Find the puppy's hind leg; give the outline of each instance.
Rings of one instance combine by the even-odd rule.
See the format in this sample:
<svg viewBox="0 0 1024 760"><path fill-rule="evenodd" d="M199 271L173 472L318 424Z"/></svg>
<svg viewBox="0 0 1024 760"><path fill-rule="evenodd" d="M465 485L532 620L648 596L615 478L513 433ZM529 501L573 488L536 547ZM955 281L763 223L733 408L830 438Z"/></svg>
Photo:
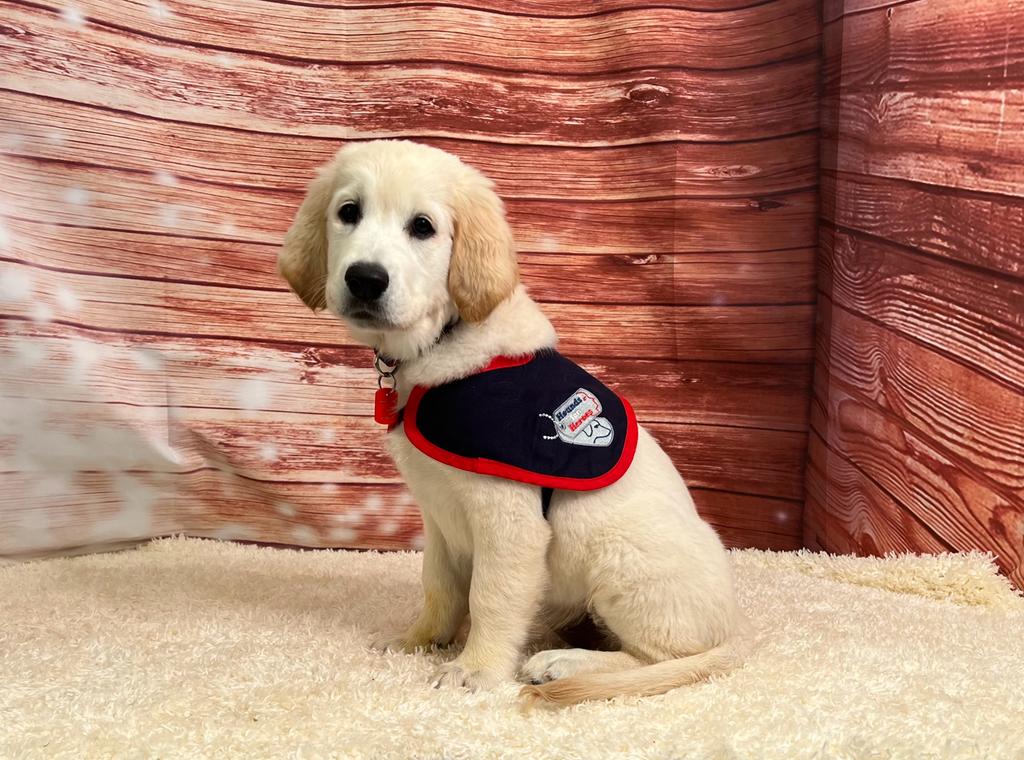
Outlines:
<svg viewBox="0 0 1024 760"><path fill-rule="evenodd" d="M639 667L645 663L632 655L622 651L600 651L576 648L570 649L555 649L538 652L525 663L520 672L521 680L533 684L540 684L562 678L578 675L594 673L607 673Z"/></svg>

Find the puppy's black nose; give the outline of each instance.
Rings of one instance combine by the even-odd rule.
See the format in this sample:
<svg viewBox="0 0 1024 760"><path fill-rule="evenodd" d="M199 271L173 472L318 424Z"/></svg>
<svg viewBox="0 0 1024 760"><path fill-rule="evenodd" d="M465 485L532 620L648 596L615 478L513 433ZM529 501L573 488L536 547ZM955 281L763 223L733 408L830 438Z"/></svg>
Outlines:
<svg viewBox="0 0 1024 760"><path fill-rule="evenodd" d="M389 283L389 277L387 271L380 265L371 263L359 262L348 267L345 274L345 281L350 291L355 297L364 301L376 301L387 288Z"/></svg>

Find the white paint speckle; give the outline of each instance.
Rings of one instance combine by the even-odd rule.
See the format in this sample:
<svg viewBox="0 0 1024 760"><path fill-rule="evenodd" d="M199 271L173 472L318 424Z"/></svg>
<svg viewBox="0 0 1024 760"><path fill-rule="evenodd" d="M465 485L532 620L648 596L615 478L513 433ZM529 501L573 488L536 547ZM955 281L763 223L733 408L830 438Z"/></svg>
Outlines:
<svg viewBox="0 0 1024 760"><path fill-rule="evenodd" d="M91 341L79 338L72 338L67 341L72 358L68 378L71 383L82 383L89 372L100 360L103 354L103 345Z"/></svg>
<svg viewBox="0 0 1024 760"><path fill-rule="evenodd" d="M73 312L77 311L80 306L80 301L73 291L68 286L60 285L55 292L55 297L58 304L64 311Z"/></svg>
<svg viewBox="0 0 1024 760"><path fill-rule="evenodd" d="M425 543L425 539L423 534L415 534L410 540L410 546L415 550L420 551L424 549Z"/></svg>
<svg viewBox="0 0 1024 760"><path fill-rule="evenodd" d="M177 227L180 221L182 208L173 204L164 204L160 207L159 216L161 224L168 227Z"/></svg>
<svg viewBox="0 0 1024 760"><path fill-rule="evenodd" d="M323 483L320 488L322 492L329 493L336 493L338 490L338 485L335 483Z"/></svg>
<svg viewBox="0 0 1024 760"><path fill-rule="evenodd" d="M322 443L330 443L336 440L336 433L334 429L330 428L326 428L320 432L319 441Z"/></svg>
<svg viewBox="0 0 1024 760"><path fill-rule="evenodd" d="M157 350L148 348L141 348L131 351L131 357L135 364L141 369L152 372L161 370L164 366L165 362L164 356Z"/></svg>
<svg viewBox="0 0 1024 760"><path fill-rule="evenodd" d="M279 452L277 446L272 443L266 443L261 446L259 450L260 458L265 462L273 462L278 460L279 456Z"/></svg>
<svg viewBox="0 0 1024 760"><path fill-rule="evenodd" d="M242 540L248 538L250 532L247 526L239 524L226 524L211 533L211 536L219 540L229 541L234 540Z"/></svg>
<svg viewBox="0 0 1024 760"><path fill-rule="evenodd" d="M227 236L234 236L238 234L238 229L233 220L229 219L225 219L221 224L219 228L220 233Z"/></svg>
<svg viewBox="0 0 1024 760"><path fill-rule="evenodd" d="M287 502L279 502L274 503L274 508L277 512L286 517L294 517L296 514L296 510L294 506Z"/></svg>
<svg viewBox="0 0 1024 760"><path fill-rule="evenodd" d="M537 241L537 247L540 252L557 252L560 248L560 244L557 239L549 235L541 235Z"/></svg>
<svg viewBox="0 0 1024 760"><path fill-rule="evenodd" d="M34 322L38 324L45 324L51 322L54 316L52 308L46 304L41 302L37 302L33 306L31 313L31 317Z"/></svg>
<svg viewBox="0 0 1024 760"><path fill-rule="evenodd" d="M54 129L48 131L46 137L51 144L61 146L65 144L66 140L65 133L60 130Z"/></svg>
<svg viewBox="0 0 1024 760"><path fill-rule="evenodd" d="M159 20L167 20L172 16L172 12L169 7L159 0L150 0L149 5L150 14L155 18Z"/></svg>
<svg viewBox="0 0 1024 760"><path fill-rule="evenodd" d="M232 56L222 53L220 53L214 56L214 60L219 64L223 66L231 66L235 65L235 60Z"/></svg>
<svg viewBox="0 0 1024 760"><path fill-rule="evenodd" d="M319 541L316 532L310 526L304 525L298 525L293 528L291 532L292 538L296 544L306 546L315 545L319 545Z"/></svg>
<svg viewBox="0 0 1024 760"><path fill-rule="evenodd" d="M24 302L30 299L33 293L33 284L32 279L27 272L12 267L8 267L0 271L0 301Z"/></svg>
<svg viewBox="0 0 1024 760"><path fill-rule="evenodd" d="M154 179L159 185L173 187L178 185L178 180L176 176L164 170L161 170L154 173Z"/></svg>
<svg viewBox="0 0 1024 760"><path fill-rule="evenodd" d="M63 193L63 200L68 203L74 205L88 205L90 198L90 192L84 188L76 186L68 188Z"/></svg>
<svg viewBox="0 0 1024 760"><path fill-rule="evenodd" d="M83 27L86 21L85 18L80 9L72 6L69 6L62 9L61 16L64 21L71 26L76 27Z"/></svg>
<svg viewBox="0 0 1024 760"><path fill-rule="evenodd" d="M380 532L385 535L392 535L397 532L400 526L397 522L388 520L390 521L386 521L380 525Z"/></svg>
<svg viewBox="0 0 1024 760"><path fill-rule="evenodd" d="M265 380L257 379L247 379L241 381L237 384L235 396L236 401L242 409L254 411L266 408L270 398L269 384Z"/></svg>
<svg viewBox="0 0 1024 760"><path fill-rule="evenodd" d="M14 355L20 368L29 369L33 368L46 358L46 348L41 342L22 338L16 338L11 341L10 344L14 351Z"/></svg>
<svg viewBox="0 0 1024 760"><path fill-rule="evenodd" d="M358 536L357 532L347 527L332 528L329 534L331 541L348 544L355 542Z"/></svg>
<svg viewBox="0 0 1024 760"><path fill-rule="evenodd" d="M365 512L373 513L381 510L383 506L383 500L379 495L373 494L366 498L362 506Z"/></svg>
<svg viewBox="0 0 1024 760"><path fill-rule="evenodd" d="M363 520L364 516L361 512L355 511L350 511L350 512L335 514L330 518L335 522L345 526L351 526L360 524Z"/></svg>

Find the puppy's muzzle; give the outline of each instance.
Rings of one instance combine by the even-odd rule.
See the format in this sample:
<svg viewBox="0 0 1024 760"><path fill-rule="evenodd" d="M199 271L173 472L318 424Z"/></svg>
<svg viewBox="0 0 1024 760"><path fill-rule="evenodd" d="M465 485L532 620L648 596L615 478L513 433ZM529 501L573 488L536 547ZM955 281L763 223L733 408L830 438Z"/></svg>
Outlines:
<svg viewBox="0 0 1024 760"><path fill-rule="evenodd" d="M363 262L359 262L349 266L345 273L345 281L349 290L354 297L362 302L371 303L377 301L387 288L389 283L389 276L386 270L378 264Z"/></svg>

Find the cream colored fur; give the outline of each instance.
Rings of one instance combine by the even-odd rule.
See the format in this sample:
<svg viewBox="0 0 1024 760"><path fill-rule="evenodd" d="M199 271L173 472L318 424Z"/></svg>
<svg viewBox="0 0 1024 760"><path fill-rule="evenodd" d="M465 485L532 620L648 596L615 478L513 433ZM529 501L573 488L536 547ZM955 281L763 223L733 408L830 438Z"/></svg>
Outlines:
<svg viewBox="0 0 1024 760"><path fill-rule="evenodd" d="M538 487L462 471L430 459L412 446L400 428L388 435L391 454L423 513L425 540L423 572L424 607L416 623L400 636L381 639L380 646L408 650L451 643L468 614L472 622L462 654L439 670L434 683L486 689L522 673L528 698L562 704L617 696L655 694L730 670L741 662L746 637L724 548L712 528L699 517L683 480L653 437L641 427L635 458L627 473L614 485L592 492L556 491L547 519L543 518ZM432 386L473 373L497 355L521 355L557 345L553 327L516 279L515 254L499 200L484 177L448 154L412 143L383 141L346 148L319 176L287 237L280 259L281 271L311 308L324 305L345 321L359 340L403 362L396 378L402 404L414 385ZM618 652L559 649L542 651L522 664L522 652L537 622L555 630L588 614L599 620L621 645ZM382 264L392 278L378 325L352 317L343 279L347 265L368 260ZM426 213L435 221L438 233L431 241L410 241L405 231L410 216ZM338 225L337 207L353 197L365 206L364 218L355 227ZM433 343L445 324L457 314L462 320L444 340Z"/></svg>

